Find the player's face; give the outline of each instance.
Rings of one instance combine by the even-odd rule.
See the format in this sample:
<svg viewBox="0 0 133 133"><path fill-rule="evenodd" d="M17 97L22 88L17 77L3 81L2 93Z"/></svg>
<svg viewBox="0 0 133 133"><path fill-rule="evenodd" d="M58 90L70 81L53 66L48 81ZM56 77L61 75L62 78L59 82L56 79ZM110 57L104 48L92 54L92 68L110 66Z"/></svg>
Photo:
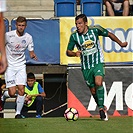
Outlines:
<svg viewBox="0 0 133 133"><path fill-rule="evenodd" d="M18 36L22 36L26 27L26 22L17 22L16 25L17 32Z"/></svg>
<svg viewBox="0 0 133 133"><path fill-rule="evenodd" d="M29 77L27 80L27 84L29 87L33 87L34 84L36 80L35 79L31 79Z"/></svg>
<svg viewBox="0 0 133 133"><path fill-rule="evenodd" d="M82 17L81 19L80 17L78 20L77 19L75 23L77 28L78 33L83 34L87 32L88 28L87 27L88 23L83 21Z"/></svg>

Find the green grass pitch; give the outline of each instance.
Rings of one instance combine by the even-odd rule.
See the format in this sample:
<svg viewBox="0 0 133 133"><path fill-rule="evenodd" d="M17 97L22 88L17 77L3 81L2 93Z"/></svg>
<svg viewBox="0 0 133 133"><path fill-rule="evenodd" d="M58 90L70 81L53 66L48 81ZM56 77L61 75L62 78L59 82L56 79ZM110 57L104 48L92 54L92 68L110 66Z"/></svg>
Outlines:
<svg viewBox="0 0 133 133"><path fill-rule="evenodd" d="M18 119L8 118L2 119L4 118L0 118L0 133L133 133L133 117L112 117L108 120L110 121L102 121L98 118L92 117L94 118L80 118L76 121L66 121L64 117L43 117L45 118L36 119L38 118L34 118Z"/></svg>

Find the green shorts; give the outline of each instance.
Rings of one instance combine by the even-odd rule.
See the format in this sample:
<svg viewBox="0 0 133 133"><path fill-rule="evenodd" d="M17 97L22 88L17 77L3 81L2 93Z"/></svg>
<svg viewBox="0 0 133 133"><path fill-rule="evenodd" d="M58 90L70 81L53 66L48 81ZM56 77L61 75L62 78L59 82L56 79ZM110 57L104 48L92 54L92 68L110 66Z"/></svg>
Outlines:
<svg viewBox="0 0 133 133"><path fill-rule="evenodd" d="M94 67L90 69L82 70L83 75L86 82L90 89L91 88L95 87L95 78L96 76L100 76L104 77L105 73L104 64L100 63L102 64L98 64Z"/></svg>

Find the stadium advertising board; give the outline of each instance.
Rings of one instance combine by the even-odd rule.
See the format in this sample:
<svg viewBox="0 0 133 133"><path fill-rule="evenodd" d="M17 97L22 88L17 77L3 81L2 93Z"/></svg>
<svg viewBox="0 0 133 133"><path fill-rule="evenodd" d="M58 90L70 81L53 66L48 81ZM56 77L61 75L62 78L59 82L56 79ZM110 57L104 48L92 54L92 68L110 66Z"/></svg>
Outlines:
<svg viewBox="0 0 133 133"><path fill-rule="evenodd" d="M126 48L122 48L116 43L111 40L109 39L111 38L100 37L101 47L102 45L104 55L105 57L105 62L108 63L125 62L129 62L129 63L133 62L133 37L132 39L133 31L133 26L132 17L109 17L111 18L105 17L88 17L88 25L92 25L90 26L96 25L100 25L116 35L121 41L126 41L128 42L128 46ZM67 42L68 44L70 34L75 30L76 30L74 17L68 18L60 18L60 63L63 64L78 64L80 63L80 59L76 57L70 58L72 57L67 57L65 52L67 47ZM76 51L76 48L75 49Z"/></svg>
<svg viewBox="0 0 133 133"><path fill-rule="evenodd" d="M107 106L108 112L108 114L114 116L122 116L124 115L133 116L133 76L132 78L133 67L128 67L130 66L126 67L106 67L105 70L106 75L104 79L104 84L103 82L105 93L105 103L103 103ZM69 68L68 77L68 107L72 107L76 108L79 112L79 116L84 117L88 116L99 115L98 107L97 106L94 99L91 94L89 89L86 84L83 78L80 68Z"/></svg>

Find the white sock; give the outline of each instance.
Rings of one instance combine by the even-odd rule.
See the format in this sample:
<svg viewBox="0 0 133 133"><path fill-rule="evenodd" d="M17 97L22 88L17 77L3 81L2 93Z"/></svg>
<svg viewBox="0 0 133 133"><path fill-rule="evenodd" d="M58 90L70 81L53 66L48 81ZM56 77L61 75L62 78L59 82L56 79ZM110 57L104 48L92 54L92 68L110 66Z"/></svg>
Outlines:
<svg viewBox="0 0 133 133"><path fill-rule="evenodd" d="M10 98L8 91L4 91L3 96L2 94L1 100L4 101L8 98Z"/></svg>
<svg viewBox="0 0 133 133"><path fill-rule="evenodd" d="M18 95L16 102L17 106L16 107L16 115L21 113L22 108L24 103L24 100L25 96L22 96Z"/></svg>

